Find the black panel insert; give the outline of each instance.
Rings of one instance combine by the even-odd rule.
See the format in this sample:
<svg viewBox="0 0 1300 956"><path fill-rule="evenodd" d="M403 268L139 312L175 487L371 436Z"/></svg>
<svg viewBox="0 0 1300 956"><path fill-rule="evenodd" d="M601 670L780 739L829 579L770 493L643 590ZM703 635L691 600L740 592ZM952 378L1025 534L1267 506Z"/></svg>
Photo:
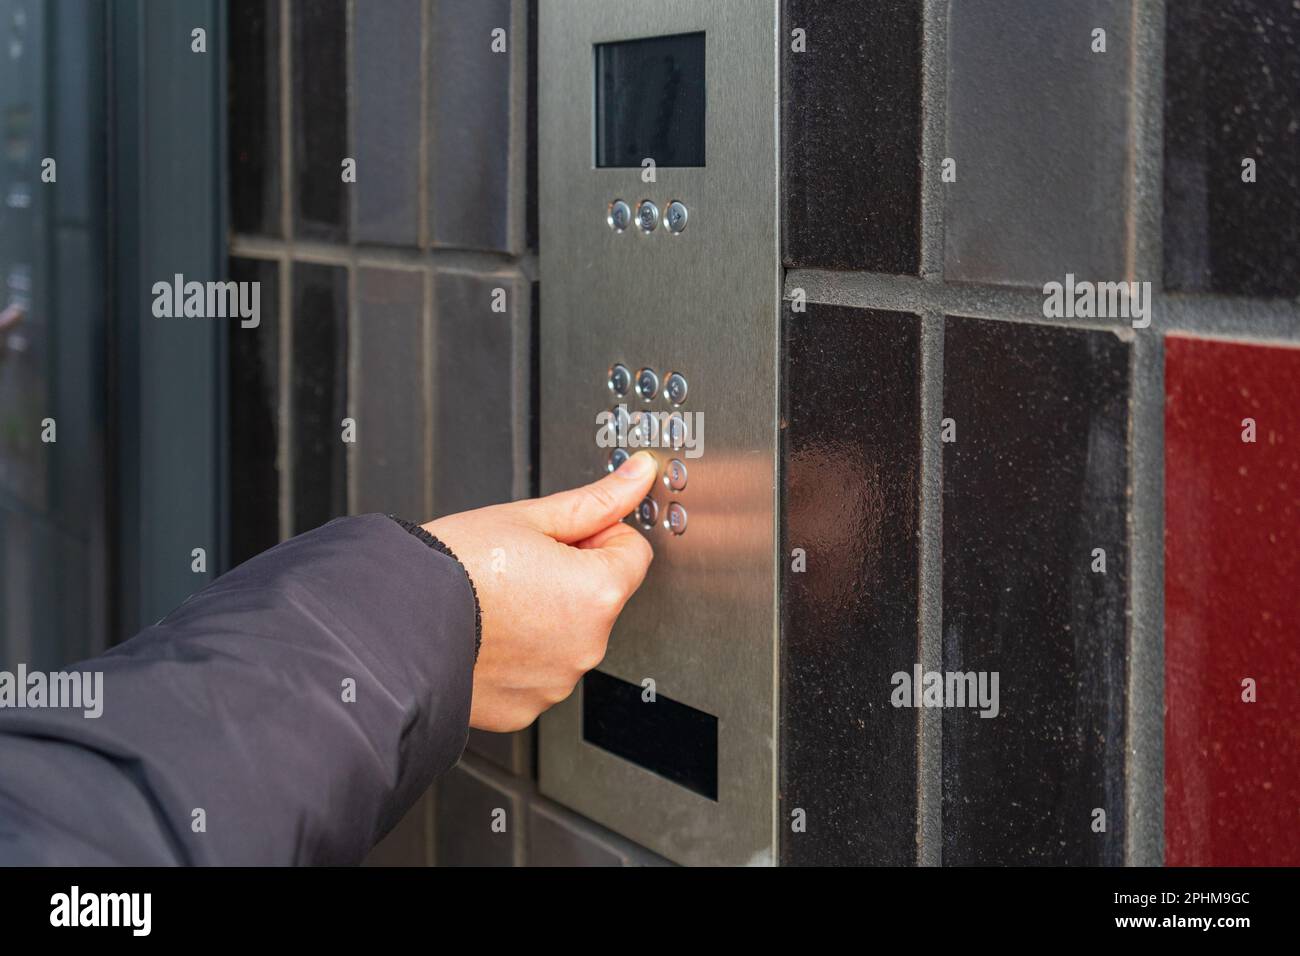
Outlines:
<svg viewBox="0 0 1300 956"><path fill-rule="evenodd" d="M592 744L713 800L718 800L718 761L717 757L718 721L716 717L658 694L653 702L642 701L643 687L593 670L583 678L583 738Z"/></svg>
<svg viewBox="0 0 1300 956"><path fill-rule="evenodd" d="M705 33L693 33L596 45L596 167L637 168L649 157L660 167L701 167L705 165Z"/></svg>

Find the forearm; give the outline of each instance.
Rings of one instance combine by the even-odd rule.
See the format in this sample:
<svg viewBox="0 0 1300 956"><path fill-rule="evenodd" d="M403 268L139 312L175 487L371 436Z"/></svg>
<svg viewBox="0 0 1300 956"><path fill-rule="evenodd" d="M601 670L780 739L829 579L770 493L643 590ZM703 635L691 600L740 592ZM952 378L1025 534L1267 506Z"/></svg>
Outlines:
<svg viewBox="0 0 1300 956"><path fill-rule="evenodd" d="M475 649L475 603L470 584L459 564L380 515L339 520L280 545L217 580L159 623L105 655L75 668L103 672L103 715L93 719L71 710L0 710L0 859L7 862L356 863L441 772L458 760L467 732Z"/></svg>

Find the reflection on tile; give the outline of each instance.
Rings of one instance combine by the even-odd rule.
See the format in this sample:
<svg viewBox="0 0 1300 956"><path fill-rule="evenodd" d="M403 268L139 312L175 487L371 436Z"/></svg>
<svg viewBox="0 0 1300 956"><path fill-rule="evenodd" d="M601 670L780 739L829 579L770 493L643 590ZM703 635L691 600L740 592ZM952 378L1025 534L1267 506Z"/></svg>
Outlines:
<svg viewBox="0 0 1300 956"><path fill-rule="evenodd" d="M418 239L418 166L420 151L420 90L421 0L386 0L382 3L355 6L353 25L356 112L355 131L358 166L356 238L360 241L414 246Z"/></svg>
<svg viewBox="0 0 1300 956"><path fill-rule="evenodd" d="M280 236L280 5L279 0L231 0L228 11L229 37L228 135L231 227L237 233Z"/></svg>
<svg viewBox="0 0 1300 956"><path fill-rule="evenodd" d="M294 230L299 238L338 241L347 240L349 186L342 181L342 161L348 156L347 119L346 3L342 0L296 0L291 7L293 76L294 176Z"/></svg>
<svg viewBox="0 0 1300 956"><path fill-rule="evenodd" d="M782 109L784 187L784 255L786 266L913 274L919 270L921 121L921 0L875 0L868 15L855 0L786 0L784 37L797 28L806 31L806 52L783 52L784 86Z"/></svg>
<svg viewBox="0 0 1300 956"><path fill-rule="evenodd" d="M910 671L917 658L919 439L919 321L915 315L809 304L805 314L785 312L784 367L786 406L782 411L782 556L781 818L788 821L796 809L806 813L806 832L782 834L781 857L786 865L909 864L916 856L916 713L889 706L891 674ZM795 549L800 549L804 569L794 569Z"/></svg>
<svg viewBox="0 0 1300 956"><path fill-rule="evenodd" d="M516 434L528 428L526 396L531 395L527 308L529 288L515 276L443 272L435 276L435 446L433 458L434 512L441 515L511 500L514 490ZM504 290L506 312L493 311L492 304L496 289Z"/></svg>
<svg viewBox="0 0 1300 956"><path fill-rule="evenodd" d="M1180 866L1300 866L1300 723L1299 644L1296 583L1300 578L1300 348L1247 345L1183 337L1166 339L1165 498L1165 863Z"/></svg>
<svg viewBox="0 0 1300 956"><path fill-rule="evenodd" d="M943 863L948 864L1119 864L1123 863L1127 550L1126 518L1129 346L1113 333L951 317L946 322L943 414L953 423L943 447L943 671L983 676L982 707L946 707L943 711ZM1096 810L1105 811L1105 832L1095 832ZM992 705L992 675L998 680L996 717Z"/></svg>
<svg viewBox="0 0 1300 956"><path fill-rule="evenodd" d="M347 414L348 283L347 268L297 262L293 268L293 351L291 376L292 426L293 533L301 533L347 513L346 446L342 440L342 420Z"/></svg>
<svg viewBox="0 0 1300 956"><path fill-rule="evenodd" d="M415 804L389 833L374 846L362 864L369 867L415 867L431 865L433 797L432 789L424 793Z"/></svg>
<svg viewBox="0 0 1300 956"><path fill-rule="evenodd" d="M512 53L494 53L490 44L494 28L508 30L508 44L526 43L527 19L511 17L518 6L509 0L434 0L431 35L430 146L429 190L432 237L435 245L508 252L521 251L525 213L522 178L511 175L511 155L526 131L526 110L512 111L511 98Z"/></svg>
<svg viewBox="0 0 1300 956"><path fill-rule="evenodd" d="M466 749L483 757L515 775L532 776L534 763L535 727L513 733L492 733L471 729Z"/></svg>
<svg viewBox="0 0 1300 956"><path fill-rule="evenodd" d="M956 182L946 183L946 277L962 281L1039 286L1072 273L1082 279L1117 281L1126 278L1126 165L1128 160L1131 0L1075 0L1069 3L1046 3L1041 0L984 0L951 4L948 37L948 110L946 155L956 162ZM1105 30L1105 52L1093 52L1095 30Z"/></svg>
<svg viewBox="0 0 1300 956"><path fill-rule="evenodd" d="M526 840L526 860L529 867L612 867L634 865L625 848L626 842L597 825L558 806L534 802L529 806Z"/></svg>
<svg viewBox="0 0 1300 956"><path fill-rule="evenodd" d="M239 564L280 541L278 440L280 419L278 267L276 262L234 258L230 260L229 277L236 282L260 282L260 322L256 328L243 328L239 322L227 322L229 377L229 470L231 565Z"/></svg>
<svg viewBox="0 0 1300 956"><path fill-rule="evenodd" d="M359 378L357 403L356 502L357 511L395 513L411 521L427 521L425 454L428 429L424 382L424 274L417 271L362 269L357 331Z"/></svg>
<svg viewBox="0 0 1300 956"><path fill-rule="evenodd" d="M1169 289L1243 295L1292 297L1300 295L1300 5L1284 0L1179 0L1166 10L1164 225L1165 284ZM1253 182L1246 182L1245 160L1254 161Z"/></svg>
<svg viewBox="0 0 1300 956"><path fill-rule="evenodd" d="M518 829L523 823L519 798L497 787L476 773L458 765L439 779L436 785L435 863L439 866L512 866L515 862L515 844Z"/></svg>

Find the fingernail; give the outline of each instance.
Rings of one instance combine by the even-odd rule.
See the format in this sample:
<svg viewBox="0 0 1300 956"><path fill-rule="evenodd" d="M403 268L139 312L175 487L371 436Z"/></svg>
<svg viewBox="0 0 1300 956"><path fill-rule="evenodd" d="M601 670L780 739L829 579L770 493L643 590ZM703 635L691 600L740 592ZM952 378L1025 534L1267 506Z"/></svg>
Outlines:
<svg viewBox="0 0 1300 956"><path fill-rule="evenodd" d="M614 473L628 479L635 480L640 480L651 473L656 466L654 457L649 452L638 452L621 465Z"/></svg>

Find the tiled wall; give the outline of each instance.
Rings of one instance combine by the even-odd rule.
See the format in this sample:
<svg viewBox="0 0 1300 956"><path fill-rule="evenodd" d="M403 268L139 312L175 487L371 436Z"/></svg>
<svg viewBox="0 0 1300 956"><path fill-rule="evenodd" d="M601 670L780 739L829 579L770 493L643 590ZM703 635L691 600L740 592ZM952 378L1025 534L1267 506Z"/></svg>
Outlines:
<svg viewBox="0 0 1300 956"><path fill-rule="evenodd" d="M228 341L232 552L236 562L340 514L386 511L416 520L529 495L534 491L535 215L533 211L533 5L522 0L229 0L230 276L263 284L261 323L255 330L232 326ZM436 786L373 854L372 863L618 863L655 862L655 857L535 795L533 732L514 735L473 734L462 764ZM506 52L492 52L492 30L506 30ZM343 160L356 160L355 182L343 181ZM355 442L343 441L343 419L355 421ZM504 834L493 827L496 809L504 810Z"/></svg>
<svg viewBox="0 0 1300 956"><path fill-rule="evenodd" d="M836 580L786 582L783 704L782 796L826 824L782 841L785 862L1050 863L1298 863L1295 597L1300 375L1300 10L1288 0L785 0L782 31L805 30L807 50L784 54L783 122L785 294L809 304L784 316L790 393L784 540L844 556L836 536L857 527L849 562L809 562L873 584L850 601ZM344 511L394 510L418 519L532 493L535 453L534 5L520 0L231 0L231 273L263 281L263 326L230 334L233 542L238 559ZM646 851L537 796L533 734L472 735L468 753L373 855L380 864L631 864L660 862ZM876 706L864 686L914 662L926 670L999 671L1000 715ZM1150 327L1120 317L1046 317L1042 284L1081 280L1151 282ZM829 447L854 481L844 500L878 503L828 525L817 482ZM508 29L509 53L490 54L489 31ZM342 158L357 159L357 183L341 182ZM356 419L356 443L340 442L343 417ZM1256 419L1255 442L1242 442L1243 418ZM1242 182L1242 159L1255 159L1255 181ZM506 312L491 310L494 289L505 290Z"/></svg>
<svg viewBox="0 0 1300 956"><path fill-rule="evenodd" d="M1300 360L1300 7L1288 0L785 0L783 42L804 30L806 50L785 52L783 119L787 358L790 383L869 382L869 396L842 387L833 413L792 398L784 420L815 457L854 443L853 486L836 483L865 516L850 557L863 586L852 590L815 577L844 571L810 561L805 581L787 582L783 708L787 801L808 807L808 832L784 837L786 862L1295 864L1300 858L1297 697L1296 515L1300 512L1300 415L1295 411ZM906 712L913 725L894 746L896 719L868 692L904 653L926 670L999 672L1000 716L986 720L968 708ZM1151 325L1120 315L1047 315L1044 284L1074 280L1150 282ZM805 467L796 446L788 458L786 546L823 546L798 494ZM874 439L909 414L911 385L897 376L919 367L919 447ZM870 503L899 501L912 488L918 518L902 536ZM901 647L895 605L900 595L915 604ZM807 594L856 593L837 613ZM909 319L921 328L914 341L897 338ZM818 798L800 794L815 767ZM1256 419L1255 441L1243 440L1245 418Z"/></svg>

